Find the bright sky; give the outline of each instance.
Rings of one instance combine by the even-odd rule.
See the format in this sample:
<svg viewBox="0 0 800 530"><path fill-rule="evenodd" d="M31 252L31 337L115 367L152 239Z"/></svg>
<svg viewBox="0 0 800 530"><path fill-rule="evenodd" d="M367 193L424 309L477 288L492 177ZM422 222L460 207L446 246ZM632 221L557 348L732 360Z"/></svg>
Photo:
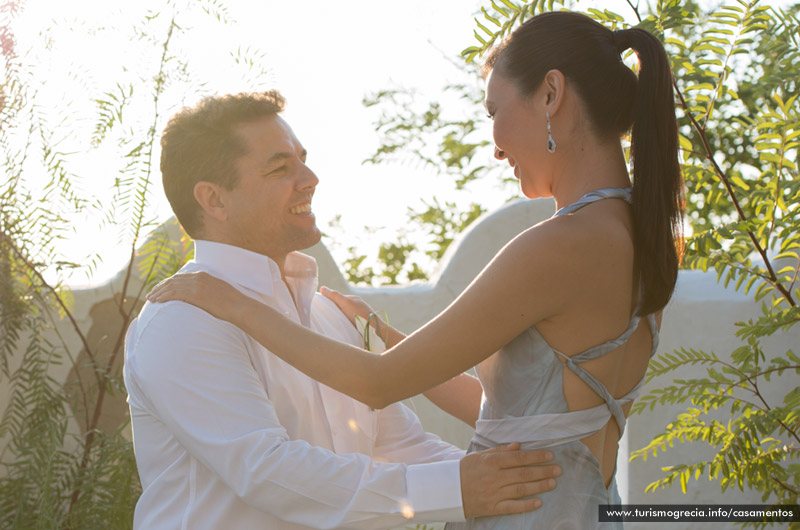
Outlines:
<svg viewBox="0 0 800 530"><path fill-rule="evenodd" d="M197 66L198 77L208 82L207 91L223 93L264 88L278 88L289 100L285 117L309 152L309 164L320 178L314 205L318 224L324 231L330 220L340 213L342 226L355 236L365 224L395 228L404 225L407 207L452 187L421 167L390 165L377 167L361 165L379 146L373 123L379 113L362 105L364 95L398 84L420 90L421 97L437 97L453 68L446 62L472 43L473 16L483 2L475 0L407 0L403 2L360 0L340 4L317 0L304 2L223 0L216 3L226 5L231 22L224 26L206 17L184 17L188 28L185 49ZM142 52L157 57L161 50L130 40L129 29L147 10L164 3L149 0L137 2L30 0L14 26L20 50L35 48L36 57L46 57L37 73L42 101L48 102L71 123L78 115L91 132L93 108L82 104L83 92L102 94L113 89L119 78L125 79L140 63ZM99 222L76 223L75 236L70 236L68 253L77 261L94 249L103 248L103 262L94 281L112 276L125 264L129 252L116 230L99 230ZM78 169L84 189L105 199L121 164L112 156L94 151ZM243 69L231 69L230 50L251 47L265 51L263 62L270 72L257 82L242 78ZM152 197L158 219L166 220L171 214L157 175ZM191 104L200 96L189 92L184 103ZM41 46L48 39L52 45L46 53ZM174 111L181 104L177 101L170 101ZM46 39L41 35L44 28L49 28ZM72 281L85 282L82 275ZM119 28L104 32L103 27Z"/></svg>
<svg viewBox="0 0 800 530"><path fill-rule="evenodd" d="M374 125L379 111L362 107L363 96L396 85L418 89L421 100L441 98L442 87L457 75L448 61L473 44L474 16L488 0L406 0L397 3L384 0L352 0L343 4L322 0L293 1L197 0L200 5L225 5L231 22L223 26L206 17L186 16L181 21L187 29L181 45L193 64L196 78L206 82L205 92L223 93L277 87L288 99L288 108L284 115L309 152L309 165L320 178L314 204L318 225L326 232L329 222L339 214L346 233L342 248L353 245L373 254L379 244L406 224L406 209L436 195L442 202L452 199L450 183L422 167L408 165L362 165L379 144ZM20 50L32 49L39 65L34 83L40 83L40 96L53 120L64 119L76 132L65 139L63 151L84 151L88 142L80 139L92 132L94 110L84 96L114 90L115 82L148 72L161 53L156 45L133 41L130 30L148 9L167 11L163 0L120 1L116 0L27 0L25 10L14 26ZM69 257L76 261L101 248L104 261L93 278L96 283L113 275L125 265L129 250L117 230L102 229L96 219L78 220L64 247ZM81 189L102 201L110 200L110 189L121 165L113 149L76 157ZM263 49L267 76L242 78L244 71L233 66L229 52L239 47ZM152 196L154 218L162 222L172 215L161 188L160 174L156 173ZM183 92L184 102L172 93L157 129L160 133L167 117L182 104L193 104L201 95L197 91ZM596 4L627 15L631 11L623 0L578 3L582 9ZM500 204L502 196L488 187L480 194L489 208ZM368 234L362 230L365 225L386 227L382 233ZM73 276L70 283L85 283L85 276ZM486 138L492 135L487 123Z"/></svg>

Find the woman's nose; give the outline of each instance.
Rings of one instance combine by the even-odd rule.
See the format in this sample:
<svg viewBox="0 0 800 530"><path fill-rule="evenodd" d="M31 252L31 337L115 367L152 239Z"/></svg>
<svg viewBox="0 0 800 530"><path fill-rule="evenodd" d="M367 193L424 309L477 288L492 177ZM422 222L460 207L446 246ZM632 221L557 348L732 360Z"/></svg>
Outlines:
<svg viewBox="0 0 800 530"><path fill-rule="evenodd" d="M505 152L497 147L495 147L494 154L495 158L499 159L497 160L502 160L506 158L506 156Z"/></svg>

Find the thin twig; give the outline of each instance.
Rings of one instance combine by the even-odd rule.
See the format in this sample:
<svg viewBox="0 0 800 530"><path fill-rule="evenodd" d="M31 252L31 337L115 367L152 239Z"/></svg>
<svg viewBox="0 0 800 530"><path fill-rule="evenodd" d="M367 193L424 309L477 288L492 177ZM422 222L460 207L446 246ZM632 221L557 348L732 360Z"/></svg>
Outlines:
<svg viewBox="0 0 800 530"><path fill-rule="evenodd" d="M636 16L636 17L640 23L642 22L642 18L639 11L639 3L638 3L634 6L631 0L626 0L628 5L632 8Z"/></svg>
<svg viewBox="0 0 800 530"><path fill-rule="evenodd" d="M77 386L80 392L84 409L86 426L89 426L89 399L86 390L86 386L83 379L76 360L67 346L66 341L59 330L57 325L57 321L47 304L43 304L43 307L52 325L52 329L60 341L77 379Z"/></svg>
<svg viewBox="0 0 800 530"><path fill-rule="evenodd" d="M93 352L88 343L88 341L72 313L68 308L66 304L55 288L49 284L33 263L28 260L10 237L4 232L0 232L0 236L8 242L10 247L16 256L35 277L39 284L54 297L58 305L64 312L81 342L92 362L96 362ZM98 383L102 384L98 374L97 374Z"/></svg>
<svg viewBox="0 0 800 530"><path fill-rule="evenodd" d="M740 220L747 221L747 217L740 205L727 176L721 169L712 155L713 151L703 130L689 109L683 95L677 85L675 78L673 76L673 86L687 117L691 121L692 125L699 134L701 140L708 155L707 159L714 169L714 171L720 179L727 191ZM747 230L746 232L759 255L760 255L769 273L770 282L786 299L791 306L795 307L796 303L791 295L779 281L768 256L765 250L761 245L755 235L751 230Z"/></svg>
<svg viewBox="0 0 800 530"><path fill-rule="evenodd" d="M793 488L781 481L777 476L773 475L773 480L778 483L781 487L794 495L796 495L800 494L800 491Z"/></svg>

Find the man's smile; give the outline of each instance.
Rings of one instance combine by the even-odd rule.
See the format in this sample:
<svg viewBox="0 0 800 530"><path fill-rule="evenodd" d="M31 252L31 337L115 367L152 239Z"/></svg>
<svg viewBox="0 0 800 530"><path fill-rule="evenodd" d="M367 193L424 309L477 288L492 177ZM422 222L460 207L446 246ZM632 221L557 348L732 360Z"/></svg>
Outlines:
<svg viewBox="0 0 800 530"><path fill-rule="evenodd" d="M290 208L289 210L291 214L298 215L304 215L312 213L311 202L306 202L299 205Z"/></svg>

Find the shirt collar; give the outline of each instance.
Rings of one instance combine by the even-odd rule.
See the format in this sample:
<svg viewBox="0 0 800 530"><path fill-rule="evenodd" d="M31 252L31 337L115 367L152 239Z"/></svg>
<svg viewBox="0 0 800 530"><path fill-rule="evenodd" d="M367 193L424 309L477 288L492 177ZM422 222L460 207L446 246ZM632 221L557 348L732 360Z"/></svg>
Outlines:
<svg viewBox="0 0 800 530"><path fill-rule="evenodd" d="M274 295L274 283L282 281L279 268L276 262L267 256L238 247L213 241L195 240L195 250L194 261L206 268L210 269L250 290L269 296ZM299 252L293 252L288 255L284 266L287 282L297 285L300 290L309 290L313 293L316 289L317 265L315 259Z"/></svg>

